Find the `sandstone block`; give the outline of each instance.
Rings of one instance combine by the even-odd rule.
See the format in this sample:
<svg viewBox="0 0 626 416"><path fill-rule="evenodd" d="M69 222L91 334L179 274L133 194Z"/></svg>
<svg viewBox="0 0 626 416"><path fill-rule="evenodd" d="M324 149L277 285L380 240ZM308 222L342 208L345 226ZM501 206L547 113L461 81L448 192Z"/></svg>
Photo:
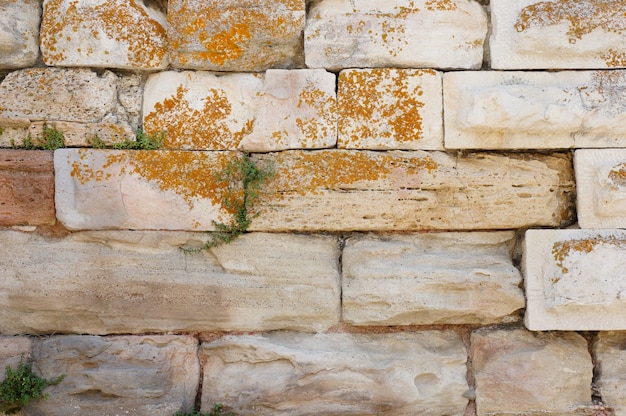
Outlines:
<svg viewBox="0 0 626 416"><path fill-rule="evenodd" d="M626 84L626 71L573 71L551 72L453 72L444 74L445 138L446 149L542 149L594 147L626 147L626 107L624 103Z"/></svg>
<svg viewBox="0 0 626 416"><path fill-rule="evenodd" d="M567 230L530 230L526 232L524 259L524 267L527 303L527 308L525 317L526 325L530 330L617 330L626 329L626 319L623 314L626 309L626 302L623 298L626 291L626 263L624 255L626 251L626 230L589 230L569 229Z"/></svg>
<svg viewBox="0 0 626 416"><path fill-rule="evenodd" d="M414 151L410 152L391 151L385 152L338 150L288 151L275 154L254 155L253 159L261 163L273 162L276 174L261 188L258 209L259 214L252 223L251 229L267 231L299 230L304 231L320 231L366 230L393 231L434 229L451 230L492 229L510 229L529 226L533 224L556 225L569 221L573 216L571 199L574 188L570 157L563 155L506 155L484 154L455 156L441 152Z"/></svg>
<svg viewBox="0 0 626 416"><path fill-rule="evenodd" d="M168 63L166 25L166 15L153 7L146 6L143 0L132 1L120 0L45 0L41 28L41 48L45 64L51 66L82 66L116 68L134 70L154 70L167 68Z"/></svg>
<svg viewBox="0 0 626 416"><path fill-rule="evenodd" d="M339 130L338 147L344 148L370 149L443 150L442 95L441 73L431 70L395 69L377 68L375 69L355 69L345 70L340 73L338 87L339 113Z"/></svg>
<svg viewBox="0 0 626 416"><path fill-rule="evenodd" d="M0 225L34 225L53 224L55 220L54 191L54 170L52 152L44 151L6 150L0 150Z"/></svg>
<svg viewBox="0 0 626 416"><path fill-rule="evenodd" d="M333 334L306 335L286 332L246 336L228 336L201 346L201 357L205 360L202 393L202 409L206 411L216 402L227 404L235 414L275 415L426 415L430 416L461 415L468 402L462 395L468 388L465 376L466 355L460 337L451 331L428 331L417 333L376 334L367 335Z"/></svg>
<svg viewBox="0 0 626 416"><path fill-rule="evenodd" d="M574 161L577 185L577 209L580 228L626 228L626 149L585 149L576 151Z"/></svg>
<svg viewBox="0 0 626 416"><path fill-rule="evenodd" d="M21 1L9 0L0 0L0 69L8 69L23 68L31 66L35 64L39 55L39 26L41 18L41 8L39 0L25 0Z"/></svg>
<svg viewBox="0 0 626 416"><path fill-rule="evenodd" d="M511 255L515 237L513 232L444 233L373 237L362 236L347 239L343 255L343 296L343 320L353 325L420 325L443 324L484 324L501 322L507 316L524 307L524 295L519 286L522 280L520 273L512 264Z"/></svg>
<svg viewBox="0 0 626 416"><path fill-rule="evenodd" d="M141 416L155 415L170 416L179 410L193 408L196 392L199 382L200 370L197 355L198 347L197 340L191 336L148 335L140 336L99 337L95 336L55 336L36 342L34 349L36 364L44 377L51 379L65 373L65 378L59 385L48 387L48 400L34 402L23 410L24 416L45 414L63 416L95 415L112 416L127 414Z"/></svg>
<svg viewBox="0 0 626 416"><path fill-rule="evenodd" d="M373 1L348 0L323 0L313 4L309 10L305 31L304 44L307 67L314 68L340 69L354 67L463 68L480 68L483 57L483 43L487 33L487 20L485 12L477 2L469 0L380 0Z"/></svg>
<svg viewBox="0 0 626 416"><path fill-rule="evenodd" d="M9 366L14 369L17 367L21 359L25 361L31 357L32 353L33 342L32 339L24 336L15 337L5 336L0 336L0 381L4 380L6 376L6 367ZM4 414L1 411L0 414Z"/></svg>
<svg viewBox="0 0 626 416"><path fill-rule="evenodd" d="M80 333L99 334L122 333L235 331L265 331L283 329L303 331L323 331L338 323L340 314L339 256L336 239L328 237L252 233L244 235L227 245L194 254L181 252L180 246L197 247L205 242L206 233L117 231L74 232L63 239L50 240L34 234L3 230L0 234L0 244L5 253L0 259L0 333Z"/></svg>
<svg viewBox="0 0 626 416"><path fill-rule="evenodd" d="M511 415L520 416L582 414L575 411L586 412L591 404L591 387L593 368L592 361L587 349L587 341L581 336L574 333L533 333L522 330L479 330L472 333L471 340L473 355L473 364L476 383L476 403L478 416L496 415L500 416Z"/></svg>
<svg viewBox="0 0 626 416"><path fill-rule="evenodd" d="M263 71L269 68L284 68L296 66L302 61L300 44L305 22L305 0L264 0L260 1L246 0L170 0L168 8L170 51L172 65L177 68L228 71Z"/></svg>
<svg viewBox="0 0 626 416"><path fill-rule="evenodd" d="M626 28L623 17L626 12L626 4L620 1L592 0L521 0L513 2L506 0L494 0L490 2L493 30L490 41L491 55L491 67L497 69L535 69L614 68L626 68Z"/></svg>
<svg viewBox="0 0 626 416"><path fill-rule="evenodd" d="M621 416L626 414L626 393L623 388L624 384L624 379L623 375L626 370L626 334L622 332L600 332L596 343L594 344L593 349L597 364L595 369L598 375L596 383L604 403L614 409L616 416Z"/></svg>

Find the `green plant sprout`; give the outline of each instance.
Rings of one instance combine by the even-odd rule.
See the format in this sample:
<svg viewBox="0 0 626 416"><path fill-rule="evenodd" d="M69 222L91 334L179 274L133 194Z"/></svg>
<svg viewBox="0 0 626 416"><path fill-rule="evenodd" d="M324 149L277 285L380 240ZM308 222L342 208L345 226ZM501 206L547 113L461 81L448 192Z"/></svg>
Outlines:
<svg viewBox="0 0 626 416"><path fill-rule="evenodd" d="M45 120L44 122L42 132L36 143L33 140L30 134L23 140L21 146L15 144L12 138L10 142L12 148L22 148L26 150L55 150L65 146L64 136L63 132L57 130L55 124L50 128Z"/></svg>
<svg viewBox="0 0 626 416"><path fill-rule="evenodd" d="M223 405L218 403L214 405L213 409L210 412L202 413L198 411L186 412L185 413L181 412L177 412L172 416L234 416L233 412L226 413L222 413Z"/></svg>
<svg viewBox="0 0 626 416"><path fill-rule="evenodd" d="M136 134L135 140L131 140L127 138L123 141L112 145L112 149L123 150L156 150L160 148L164 145L165 133L161 132L151 135L146 133L141 129L139 129Z"/></svg>

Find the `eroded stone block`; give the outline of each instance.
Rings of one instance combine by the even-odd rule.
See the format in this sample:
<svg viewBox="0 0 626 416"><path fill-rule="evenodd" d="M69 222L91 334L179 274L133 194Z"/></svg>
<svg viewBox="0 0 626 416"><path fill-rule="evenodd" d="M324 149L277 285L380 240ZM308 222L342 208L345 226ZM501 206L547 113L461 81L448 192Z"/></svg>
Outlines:
<svg viewBox="0 0 626 416"><path fill-rule="evenodd" d="M593 350L597 365L596 364L597 379L596 384L604 403L609 406L614 410L616 416L621 416L626 414L626 392L623 387L624 385L624 374L626 370L626 334L622 332L599 332L597 343L594 343Z"/></svg>
<svg viewBox="0 0 626 416"><path fill-rule="evenodd" d="M10 0L0 0L0 69L8 69L23 68L31 66L35 64L39 55L39 28L41 17L41 6L39 0L24 0L20 1Z"/></svg>

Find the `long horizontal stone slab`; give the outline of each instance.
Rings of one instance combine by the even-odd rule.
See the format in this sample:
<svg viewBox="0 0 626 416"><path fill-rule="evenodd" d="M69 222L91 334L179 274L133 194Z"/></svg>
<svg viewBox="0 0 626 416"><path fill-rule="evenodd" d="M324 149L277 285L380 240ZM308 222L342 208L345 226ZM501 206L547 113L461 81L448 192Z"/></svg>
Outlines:
<svg viewBox="0 0 626 416"><path fill-rule="evenodd" d="M626 303L624 299L626 291L626 230L593 230L567 229L565 230L527 230L524 246L524 269L527 303L525 323L529 330L626 330Z"/></svg>
<svg viewBox="0 0 626 416"><path fill-rule="evenodd" d="M626 147L626 106L623 92L626 87L626 71L503 72L493 71L475 72L452 72L444 74L445 146L450 149L538 149Z"/></svg>
<svg viewBox="0 0 626 416"><path fill-rule="evenodd" d="M462 415L469 400L463 397L468 388L466 377L466 354L460 337L452 331L425 331L414 333L355 335L338 333L307 335L286 332L244 336L227 336L213 342L202 344L200 354L205 363L202 390L202 411L209 411L216 402L225 404L227 410L238 414L273 415L381 415L385 414L442 416L447 415Z"/></svg>
<svg viewBox="0 0 626 416"><path fill-rule="evenodd" d="M338 323L340 314L339 254L335 237L326 237L252 233L242 236L230 244L198 253L184 253L179 247L199 247L207 237L204 233L110 231L73 233L62 239L48 239L35 234L12 231L1 231L0 238L3 254L0 258L0 334L39 333L78 333L99 334L122 333L232 331L261 331L283 329L306 331L322 331Z"/></svg>
<svg viewBox="0 0 626 416"><path fill-rule="evenodd" d="M392 231L437 229L446 230L511 229L536 225L555 226L568 222L572 219L574 183L570 156L558 154L551 155L523 154L506 155L496 154L453 155L441 152L414 151L410 152L393 151L385 152L338 150L292 151L252 156L259 163L273 163L276 174L260 189L260 198L251 229L267 231L282 231L289 230L312 231L387 230Z"/></svg>
<svg viewBox="0 0 626 416"><path fill-rule="evenodd" d="M522 281L521 273L512 264L511 251L515 242L515 232L474 232L470 233L434 233L407 235L361 236L351 238L346 241L342 259L342 316L344 321L356 325L384 325L477 324L499 323L524 306L524 295L519 286Z"/></svg>

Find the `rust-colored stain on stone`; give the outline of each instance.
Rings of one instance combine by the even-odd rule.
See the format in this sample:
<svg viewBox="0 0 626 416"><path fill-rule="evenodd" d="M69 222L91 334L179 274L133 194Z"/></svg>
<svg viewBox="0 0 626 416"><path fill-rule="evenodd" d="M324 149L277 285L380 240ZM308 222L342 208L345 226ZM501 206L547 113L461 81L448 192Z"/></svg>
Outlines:
<svg viewBox="0 0 626 416"><path fill-rule="evenodd" d="M589 254L599 245L610 245L618 247L622 247L624 245L625 241L613 236L605 237L599 236L584 239L560 241L554 243L551 251L556 264L561 270L563 274L567 274L569 270L564 264L565 260L574 252ZM559 280L558 278L552 282L555 283Z"/></svg>

